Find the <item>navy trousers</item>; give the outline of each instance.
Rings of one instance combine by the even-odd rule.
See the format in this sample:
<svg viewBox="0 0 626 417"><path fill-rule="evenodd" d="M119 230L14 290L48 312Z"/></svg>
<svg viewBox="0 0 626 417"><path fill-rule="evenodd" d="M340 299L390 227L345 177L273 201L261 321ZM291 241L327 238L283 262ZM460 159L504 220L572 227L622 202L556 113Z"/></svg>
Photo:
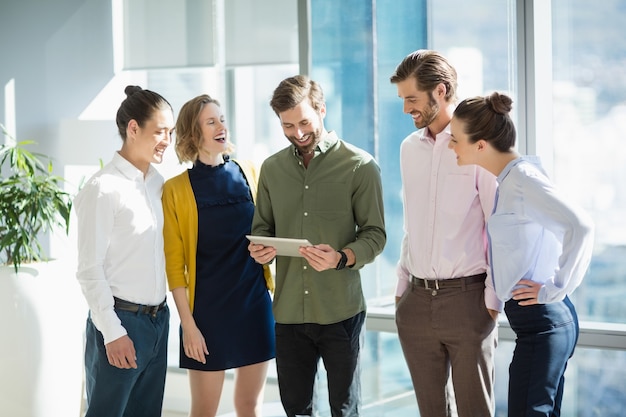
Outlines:
<svg viewBox="0 0 626 417"><path fill-rule="evenodd" d="M120 369L109 364L101 332L96 329L90 317L87 319L85 357L87 403L86 417L152 417L161 416L167 364L167 346L170 314L167 306L154 315L115 310L135 347L138 369Z"/></svg>
<svg viewBox="0 0 626 417"><path fill-rule="evenodd" d="M505 312L511 326L517 337L512 362L509 371L508 417L557 417L561 415L561 406L563 394L564 376L568 360L573 355L579 332L579 325L575 308L567 296L563 301L554 303L528 306L519 306L518 301L510 300L505 303Z"/></svg>

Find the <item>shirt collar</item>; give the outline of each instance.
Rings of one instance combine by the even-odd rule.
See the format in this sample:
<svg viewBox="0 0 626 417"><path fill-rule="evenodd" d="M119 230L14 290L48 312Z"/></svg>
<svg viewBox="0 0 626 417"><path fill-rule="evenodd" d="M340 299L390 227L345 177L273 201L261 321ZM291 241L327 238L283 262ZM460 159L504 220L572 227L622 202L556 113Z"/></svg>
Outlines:
<svg viewBox="0 0 626 417"><path fill-rule="evenodd" d="M337 134L333 131L329 131L324 135L320 141L316 150L318 150L322 153L324 153L334 146L338 141L339 140Z"/></svg>
<svg viewBox="0 0 626 417"><path fill-rule="evenodd" d="M530 163L539 169L542 173L546 174L542 167L540 162L540 158L538 156L530 155L525 156L521 156L515 159L511 160L497 177L498 184L502 183L502 182L513 168L520 163L524 161Z"/></svg>
<svg viewBox="0 0 626 417"><path fill-rule="evenodd" d="M131 163L123 157L116 151L113 156L112 163L123 175L129 179L136 181L144 181L144 175L142 171L137 168ZM145 180L147 180L154 175L155 169L150 163L147 174L146 172Z"/></svg>
<svg viewBox="0 0 626 417"><path fill-rule="evenodd" d="M450 139L451 135L450 130L450 124L448 124L440 133L434 136L435 142L443 142L444 139ZM422 129L422 134L420 138L422 140L426 140L433 141L433 135L430 130L428 126Z"/></svg>

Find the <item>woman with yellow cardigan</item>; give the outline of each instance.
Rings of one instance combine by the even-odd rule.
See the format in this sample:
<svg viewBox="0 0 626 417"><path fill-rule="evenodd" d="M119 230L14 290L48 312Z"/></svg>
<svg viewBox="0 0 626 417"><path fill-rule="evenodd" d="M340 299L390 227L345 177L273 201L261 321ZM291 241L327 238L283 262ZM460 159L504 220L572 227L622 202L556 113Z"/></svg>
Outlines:
<svg viewBox="0 0 626 417"><path fill-rule="evenodd" d="M190 416L216 416L226 369L235 369L234 407L238 416L260 416L268 362L275 356L274 325L269 291L273 290L272 279L268 269L256 263L249 255L246 235L250 233L257 182L257 173L253 163L229 159L232 146L228 139L224 117L217 100L202 94L184 104L176 122L176 153L180 162L193 162L193 167L164 183L163 194L165 254L168 283L181 319L180 340L180 367L188 370L192 399Z"/></svg>

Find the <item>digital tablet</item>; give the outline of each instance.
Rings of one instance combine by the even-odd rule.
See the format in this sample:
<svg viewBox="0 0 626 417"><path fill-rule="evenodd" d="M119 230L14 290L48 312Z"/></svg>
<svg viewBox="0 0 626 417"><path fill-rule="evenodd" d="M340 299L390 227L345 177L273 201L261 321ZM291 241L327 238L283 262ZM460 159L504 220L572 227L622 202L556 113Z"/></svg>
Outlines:
<svg viewBox="0 0 626 417"><path fill-rule="evenodd" d="M246 237L253 243L266 246L270 246L276 248L277 255L285 256L302 257L297 249L301 246L311 246L312 244L306 239L283 238L277 237L272 237L247 235Z"/></svg>

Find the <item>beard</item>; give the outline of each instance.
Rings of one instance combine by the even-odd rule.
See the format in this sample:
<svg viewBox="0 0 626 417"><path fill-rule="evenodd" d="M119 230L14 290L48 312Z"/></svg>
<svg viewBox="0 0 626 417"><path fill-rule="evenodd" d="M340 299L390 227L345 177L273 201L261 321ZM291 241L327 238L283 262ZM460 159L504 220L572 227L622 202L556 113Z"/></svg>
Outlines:
<svg viewBox="0 0 626 417"><path fill-rule="evenodd" d="M297 139L293 136L286 136L291 143L296 147L301 154L307 154L313 152L319 143L321 139L322 133L322 129L316 129L308 133L304 136L308 136L311 140L307 145L302 146Z"/></svg>
<svg viewBox="0 0 626 417"><path fill-rule="evenodd" d="M431 97L430 98L429 103L425 109L417 113L421 114L421 119L418 121L413 121L417 129L421 129L426 127L432 123L438 115L440 108L436 101Z"/></svg>

